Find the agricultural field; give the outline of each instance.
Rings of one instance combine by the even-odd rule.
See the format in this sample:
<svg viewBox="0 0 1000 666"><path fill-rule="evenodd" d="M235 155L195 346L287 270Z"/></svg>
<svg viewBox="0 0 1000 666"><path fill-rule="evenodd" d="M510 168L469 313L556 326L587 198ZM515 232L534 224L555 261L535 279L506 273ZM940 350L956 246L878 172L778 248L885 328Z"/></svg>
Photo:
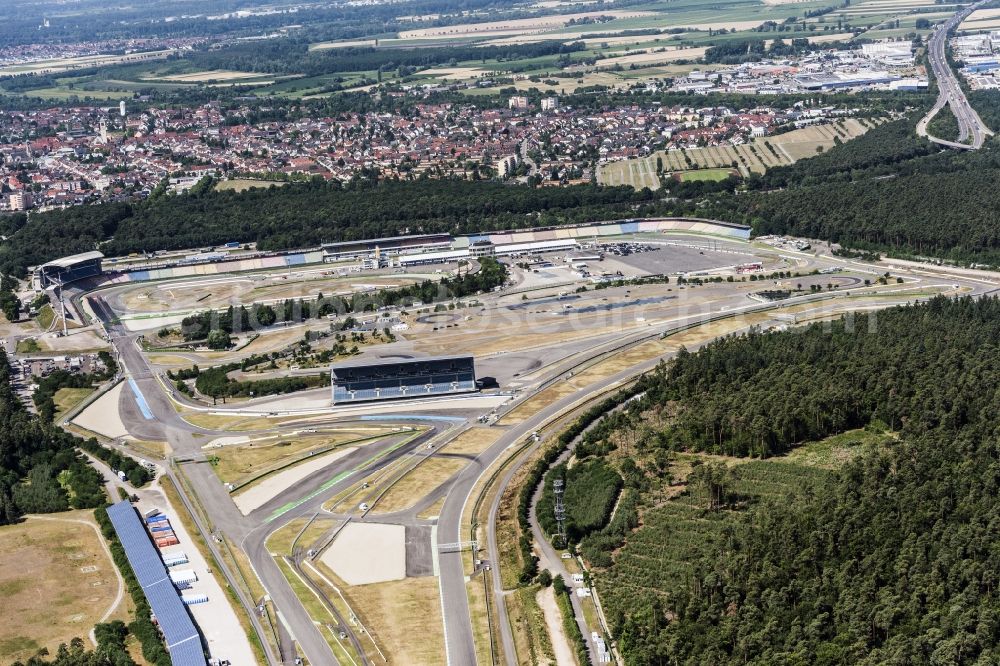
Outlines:
<svg viewBox="0 0 1000 666"><path fill-rule="evenodd" d="M680 180L685 182L692 181L722 181L738 172L732 169L716 168L714 169L705 169L686 171L682 171L675 174Z"/></svg>
<svg viewBox="0 0 1000 666"><path fill-rule="evenodd" d="M959 26L959 30L967 31L992 30L997 29L1000 25L1000 9L980 9L971 13Z"/></svg>
<svg viewBox="0 0 1000 666"><path fill-rule="evenodd" d="M219 182L214 188L219 191L226 191L243 192L251 189L262 188L266 188L274 186L281 187L288 183L281 181L273 181L249 179L230 179Z"/></svg>
<svg viewBox="0 0 1000 666"><path fill-rule="evenodd" d="M160 51L119 55L97 55L45 60L19 65L12 65L0 67L0 76L7 76L21 74L50 74L66 72L79 69L139 62L166 58L172 51Z"/></svg>
<svg viewBox="0 0 1000 666"><path fill-rule="evenodd" d="M871 40L928 32L914 27L918 17L936 21L946 16L954 5L938 5L932 0L862 0L839 5L835 10L819 16L803 17L806 12L830 7L828 0L807 0L791 3L780 0L727 0L708 6L699 0L658 1L622 10L592 10L583 5L541 3L519 9L509 17L468 14L461 24L432 26L421 17L411 17L413 27L378 39L348 39L310 43L312 52L343 48L416 49L427 47L520 45L554 40L568 43L583 41L588 50L573 54L572 60L593 59L593 64L573 66L582 77L618 69L608 79L568 80L557 88L538 86L541 90L570 92L581 86L602 85L621 88L626 82L664 76L656 68L678 62L697 61L706 46L732 40L760 39L767 34L756 31L762 23L796 19L796 29L782 37L804 37L816 43L856 37L848 28L861 30L856 39ZM394 67L381 71L352 71L306 74L295 66L277 74L241 71L238 63L199 68L192 56L166 60L169 51L121 56L113 55L38 62L0 69L0 76L19 73L62 74L55 84L25 92L8 92L59 101L73 97L113 100L128 98L140 91L179 91L196 87L239 87L240 91L260 97L313 98L334 95L343 90L363 90L375 84L377 78L385 83L400 81ZM412 73L401 81L431 83L475 79L480 72L510 72L510 61L472 59ZM561 70L556 55L518 62L518 71L531 77ZM990 29L998 20L986 10L974 14L968 22L976 29ZM583 12L557 13L575 6ZM110 68L96 76L93 67ZM469 94L483 93L471 88Z"/></svg>
<svg viewBox="0 0 1000 666"><path fill-rule="evenodd" d="M229 83L238 82L249 79L254 80L262 78L259 74L251 72L246 72L223 70L207 70L205 71L197 71L185 73L149 77L149 80L157 80L181 83L206 83L210 84L219 83Z"/></svg>
<svg viewBox="0 0 1000 666"><path fill-rule="evenodd" d="M109 619L116 608L115 618L124 618L123 593L116 570L97 531L88 525L96 525L91 511L73 511L42 517L29 517L22 523L0 527L0 596L3 600L4 620L0 625L0 658L5 664L17 660L25 661L44 647L54 655L60 643L67 643L76 636L85 639L94 624Z"/></svg>
<svg viewBox="0 0 1000 666"><path fill-rule="evenodd" d="M871 120L847 119L828 125L816 125L772 136L759 138L748 144L737 146L716 146L683 150L660 151L646 157L607 163L600 166L598 173L598 183L612 185L631 185L638 189L645 187L656 189L660 186L657 170L657 159L661 161L663 175L681 173L681 179L723 179L722 168L736 168L743 177L753 173L762 173L769 168L790 164L833 147L839 141L847 141L863 134L874 125Z"/></svg>

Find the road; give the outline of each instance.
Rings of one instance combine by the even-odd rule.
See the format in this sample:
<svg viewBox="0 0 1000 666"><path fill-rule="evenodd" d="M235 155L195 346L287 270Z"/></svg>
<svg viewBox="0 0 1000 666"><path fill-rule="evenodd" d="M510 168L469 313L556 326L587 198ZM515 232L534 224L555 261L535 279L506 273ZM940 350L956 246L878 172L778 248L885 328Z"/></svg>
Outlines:
<svg viewBox="0 0 1000 666"><path fill-rule="evenodd" d="M238 510L206 460L201 442L194 436L220 436L232 433L195 427L181 418L172 405L167 393L138 347L138 333L129 333L122 327L110 306L99 296L88 296L91 306L104 325L126 374L137 386L154 418L148 419L134 401L126 401L122 416L132 434L153 440L167 440L174 452L174 461L183 466L184 476L201 505L210 511L212 525L199 526L223 573L239 597L259 636L267 635L255 611L258 600L247 599L217 552L213 535L224 535L246 554L256 574L281 618L280 628L286 628L311 664L339 664L321 632L299 600L267 547L267 536L291 521L320 511L325 500L343 491L359 479L370 475L406 456L413 455L426 444L452 429L455 422L425 421L418 414L396 424L402 426L419 424L425 430L413 438L403 433L362 447L300 481L291 489L244 516ZM176 474L169 470L189 511L197 522L198 516ZM284 660L274 655L267 641L263 641L270 664L291 663L286 654ZM360 644L350 624L341 621L339 628L348 634L348 640L355 645ZM340 478L336 484L329 483L332 478Z"/></svg>
<svg viewBox="0 0 1000 666"><path fill-rule="evenodd" d="M377 456L350 454L246 516L239 512L205 458L202 448L206 438L226 433L193 426L181 418L136 342L137 333L128 333L119 323L111 307L98 295L87 296L110 337L128 376L133 380L153 418L147 418L135 401L123 401L122 416L132 433L144 439L168 441L194 497L209 514L211 524L199 526L214 551L213 534L223 534L245 551L287 628L311 664L334 664L338 663L321 632L304 609L266 546L266 537L289 521L321 511L323 501L372 473L397 462L431 440L456 435L466 416L445 421L424 421L432 425L422 435L397 448L388 440L366 449ZM655 358L600 380L545 407L519 424L504 428L498 440L475 458L430 497L424 498L404 516L392 516L392 520L412 521L420 510L442 495L446 498L438 518L436 545L462 542L472 537L462 533L462 515L477 483L510 450L527 442L532 434L576 406L653 367L661 359ZM760 311L781 309L795 303L829 303L832 309L850 309L851 303L832 293L791 298L778 304L750 303L743 294L716 301L710 310L605 337L596 334L579 349L568 343L573 352L528 373L535 377L524 385L523 400L569 377L572 372L629 345L636 344L682 326L718 317ZM439 552L439 579L448 664L476 664L475 640L466 587L466 552ZM516 655L503 597L497 554L495 524L500 494L492 502L487 529L488 557L494 564L490 576L497 607L496 623L508 662L515 663ZM217 555L222 572L234 587L260 635L265 635L255 612L256 600L246 599ZM531 449L522 452L500 477L500 491L506 488L519 465L528 458ZM823 265L847 265L845 260L825 258ZM855 269L874 274L873 266L858 264ZM800 254L803 267L810 265L811 255ZM267 647L270 663L282 663ZM188 504L190 499L179 483L182 499ZM406 418L419 423L422 415L412 414ZM947 282L964 282L966 278L948 277ZM378 522L387 522L388 514L377 517ZM330 479L350 475L331 485Z"/></svg>
<svg viewBox="0 0 1000 666"><path fill-rule="evenodd" d="M192 435L212 432L192 427L177 414L136 343L136 334L130 334L122 327L113 311L101 297L94 296L89 299L94 312L100 318L126 372L143 396L149 411L156 417L150 420L143 414L122 414L134 435L142 435L154 441L167 441L177 456L195 461L185 466L186 476L203 506L211 506L214 528L237 540L249 530L209 465L205 464L200 444ZM263 547L256 550L251 560L276 606L280 608L296 639L311 663L336 664L336 660L326 641L313 623L269 554ZM187 508L198 525L223 574L238 597L259 636L266 636L255 609L255 600L247 599L232 573L228 569L211 536L213 530L201 523L182 486L171 469L170 474ZM273 664L283 663L272 651L266 640L262 640L268 661Z"/></svg>
<svg viewBox="0 0 1000 666"><path fill-rule="evenodd" d="M939 94L934 106L918 123L916 129L918 135L927 137L931 141L940 145L957 149L974 150L981 148L987 137L994 135L972 107L960 85L957 77L947 61L946 50L949 32L955 28L973 11L987 4L989 0L983 0L958 12L945 22L934 29L928 41L927 55L939 88ZM927 129L929 123L947 104L959 123L959 135L956 142L931 135Z"/></svg>
<svg viewBox="0 0 1000 666"><path fill-rule="evenodd" d="M537 163L529 156L529 144L527 138L519 145L519 152L521 161L528 166L528 173L524 180L526 180L531 177L539 174L539 169Z"/></svg>

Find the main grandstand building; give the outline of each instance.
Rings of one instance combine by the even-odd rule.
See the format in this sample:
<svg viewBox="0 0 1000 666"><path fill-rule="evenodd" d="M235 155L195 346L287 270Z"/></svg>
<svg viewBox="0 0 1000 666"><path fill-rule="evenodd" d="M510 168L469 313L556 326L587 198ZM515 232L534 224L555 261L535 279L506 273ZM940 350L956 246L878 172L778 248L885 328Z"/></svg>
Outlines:
<svg viewBox="0 0 1000 666"><path fill-rule="evenodd" d="M34 288L40 290L56 285L65 284L88 277L92 277L101 274L104 255L98 251L91 251L54 260L32 269Z"/></svg>
<svg viewBox="0 0 1000 666"><path fill-rule="evenodd" d="M332 404L342 404L408 398L427 397L472 392L476 390L476 381L473 356L463 355L404 359L390 359L341 363L331 366Z"/></svg>

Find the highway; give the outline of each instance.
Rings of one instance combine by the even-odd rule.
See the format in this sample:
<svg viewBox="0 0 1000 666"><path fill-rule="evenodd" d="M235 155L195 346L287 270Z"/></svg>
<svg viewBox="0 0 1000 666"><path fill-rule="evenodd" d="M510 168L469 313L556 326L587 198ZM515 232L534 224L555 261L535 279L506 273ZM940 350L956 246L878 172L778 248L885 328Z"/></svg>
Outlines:
<svg viewBox="0 0 1000 666"><path fill-rule="evenodd" d="M939 95L933 107L916 125L917 135L924 136L933 142L946 147L967 150L975 150L981 148L987 137L994 135L972 107L946 57L946 49L949 33L955 28L973 11L987 4L989 0L983 0L956 13L945 22L936 26L928 41L927 55L939 89ZM947 104L960 125L957 141L945 139L931 135L927 129L928 124Z"/></svg>

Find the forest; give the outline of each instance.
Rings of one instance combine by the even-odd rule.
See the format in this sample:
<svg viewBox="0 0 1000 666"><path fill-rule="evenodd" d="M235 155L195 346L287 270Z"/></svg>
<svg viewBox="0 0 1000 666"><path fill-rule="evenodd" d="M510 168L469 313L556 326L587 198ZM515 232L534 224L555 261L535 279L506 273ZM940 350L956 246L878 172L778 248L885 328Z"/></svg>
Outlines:
<svg viewBox="0 0 1000 666"><path fill-rule="evenodd" d="M422 68L464 61L497 61L512 63L518 60L584 51L585 45L581 42L568 44L558 41L545 41L529 44L494 46L450 46L380 49L373 47L351 47L311 50L309 41L287 39L237 44L226 48L193 53L188 58L197 69L211 70L215 69L273 73L300 74L315 76L340 72L354 72L380 70L387 71L402 68Z"/></svg>
<svg viewBox="0 0 1000 666"><path fill-rule="evenodd" d="M628 664L980 664L1000 661L1000 622L997 593L1000 468L998 449L1000 299L935 298L928 302L844 318L791 331L729 336L659 367L639 381L640 398L611 413L586 432L576 452L579 458L608 456L627 433L634 447L624 462L638 459L644 480L624 482L639 492L642 528L623 531L624 543L607 540L595 575L612 628ZM808 467L783 459L803 442L851 432L880 442L829 468ZM696 464L688 475L687 489L673 500L648 504L672 483L673 458L681 452L708 452L751 461L736 465Z"/></svg>
<svg viewBox="0 0 1000 666"><path fill-rule="evenodd" d="M29 413L20 402L11 384L11 372L5 352L0 348L0 428L5 434L0 440L0 525L14 523L25 513L48 513L74 508L91 508L102 506L106 500L102 478L74 448L80 440L56 427L47 420Z"/></svg>
<svg viewBox="0 0 1000 666"><path fill-rule="evenodd" d="M609 520L623 484L621 476L601 459L596 458L571 467L564 464L554 466L546 476L542 494L536 508L540 524L547 534L557 534L557 527L554 514L554 502L553 483L557 478L564 482L564 499L566 514L565 539L574 544L592 532L602 528Z"/></svg>

